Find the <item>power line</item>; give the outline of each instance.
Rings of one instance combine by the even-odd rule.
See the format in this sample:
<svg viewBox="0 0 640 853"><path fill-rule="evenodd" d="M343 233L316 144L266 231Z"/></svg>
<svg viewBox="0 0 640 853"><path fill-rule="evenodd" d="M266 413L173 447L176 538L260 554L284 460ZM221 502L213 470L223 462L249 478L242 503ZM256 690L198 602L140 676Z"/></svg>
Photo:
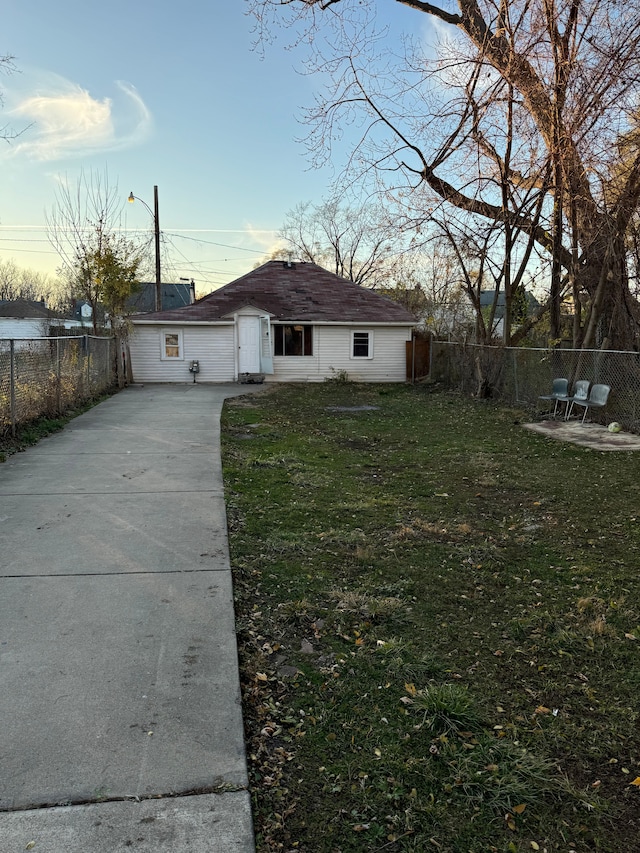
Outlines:
<svg viewBox="0 0 640 853"><path fill-rule="evenodd" d="M236 275L243 275L245 268L225 268L207 267L208 263L215 265L222 263L227 264L247 260L246 257L218 258L209 258L205 260L194 260L186 256L176 244L175 240L180 239L204 245L216 246L237 251L265 256L266 251L256 250L240 246L192 237L174 231L162 231L161 236L165 247L177 254L183 260L176 264L169 258L165 259L165 264L185 272L184 267L206 287L216 287L228 282ZM5 255L16 253L58 255L57 251L53 248L46 249L28 248L14 244L50 244L49 240L43 237L37 238L11 237L6 233L10 230L21 233L41 233L45 226L0 226L0 252ZM130 229L134 232L147 234L147 229Z"/></svg>
<svg viewBox="0 0 640 853"><path fill-rule="evenodd" d="M228 244L205 240L199 238L189 237L182 234L168 232L164 232L167 236L178 237L178 238L208 245L213 245L236 250L241 251L249 252L262 255L266 254L266 250L256 250Z"/></svg>
<svg viewBox="0 0 640 853"><path fill-rule="evenodd" d="M241 246L223 243L204 239L196 237L190 237L178 231L168 231L162 230L164 235L199 243L233 249L237 251L240 251L263 255L266 253L266 250L257 250ZM34 232L40 232L47 226L6 226L0 225L0 232L10 230L27 233ZM22 238L0 237L3 242L50 242L43 238ZM189 229L190 233L214 233L218 232L229 233L245 233L229 229ZM123 229L129 232L136 233L147 233L147 229L133 228L135 229ZM255 232L256 233L274 234L276 230L269 230L263 229Z"/></svg>
<svg viewBox="0 0 640 853"><path fill-rule="evenodd" d="M59 254L54 250L35 249L17 248L6 248L1 251L8 253L21 252L31 254Z"/></svg>
<svg viewBox="0 0 640 853"><path fill-rule="evenodd" d="M0 237L0 242L22 242L45 243L49 243L49 240L45 239L31 238L14 238L10 237L6 238Z"/></svg>
<svg viewBox="0 0 640 853"><path fill-rule="evenodd" d="M182 257L189 272L194 273L193 278L198 278L198 283L202 282L205 286L213 287L229 280L229 271L206 270L202 268L202 262L193 261L186 257L182 251L177 247L173 241L169 240L168 243L179 256ZM210 276L220 276L223 280L213 280ZM168 237L176 236L169 234Z"/></svg>

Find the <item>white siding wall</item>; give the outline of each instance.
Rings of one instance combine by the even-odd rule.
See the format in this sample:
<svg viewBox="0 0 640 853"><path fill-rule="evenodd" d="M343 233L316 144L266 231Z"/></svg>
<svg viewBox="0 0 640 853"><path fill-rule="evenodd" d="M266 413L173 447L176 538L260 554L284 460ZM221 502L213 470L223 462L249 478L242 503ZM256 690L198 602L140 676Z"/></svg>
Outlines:
<svg viewBox="0 0 640 853"><path fill-rule="evenodd" d="M17 338L30 338L48 336L49 322L45 319L16 318L2 317L0 320L0 338L6 339Z"/></svg>
<svg viewBox="0 0 640 853"><path fill-rule="evenodd" d="M314 326L313 356L303 357L274 357L274 375L264 377L267 382L323 381L334 376L335 372L344 370L352 381L365 382L404 382L406 378L406 351L405 342L411 339L411 329L406 327L379 327L363 325L354 327ZM373 342L373 359L351 359L351 334L354 330L369 331Z"/></svg>
<svg viewBox="0 0 640 853"><path fill-rule="evenodd" d="M161 326L148 326L136 325L130 339L131 364L135 382L193 382L193 375L189 371L189 363L193 360L199 360L200 370L196 381L207 382L232 382L235 378L234 353L234 325L196 326L166 324ZM182 329L182 359L161 359L162 333L169 330L177 331Z"/></svg>
<svg viewBox="0 0 640 853"><path fill-rule="evenodd" d="M274 374L265 376L266 382L301 382L322 381L335 375L336 371L345 371L353 382L404 382L406 378L406 353L405 342L411 339L411 330L407 327L379 327L362 325L358 326L314 326L313 356L291 357L282 356L273 358ZM208 382L236 382L236 342L233 324L204 326L174 325L153 326L135 325L130 342L131 359L134 382L188 382L194 379L188 369L190 361L196 359L201 363L197 381ZM182 331L183 355L181 359L161 359L162 331ZM354 330L371 332L373 348L373 359L351 359L352 334Z"/></svg>

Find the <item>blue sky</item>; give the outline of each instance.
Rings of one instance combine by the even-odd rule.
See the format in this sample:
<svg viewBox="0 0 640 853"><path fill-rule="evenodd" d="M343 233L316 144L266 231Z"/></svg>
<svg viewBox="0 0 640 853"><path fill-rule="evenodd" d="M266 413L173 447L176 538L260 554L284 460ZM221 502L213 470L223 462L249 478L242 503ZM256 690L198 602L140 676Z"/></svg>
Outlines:
<svg viewBox="0 0 640 853"><path fill-rule="evenodd" d="M108 173L109 186L117 184L124 201L131 191L152 206L154 185L158 185L160 222L164 249L170 256L163 279L194 277L200 295L243 274L276 245L275 234L288 210L304 200L319 202L328 192L332 168L310 169L304 145L297 141L306 131L299 121L302 107L311 103L317 79L298 73L302 57L286 49L286 33L261 56L253 50L252 19L246 16L244 0L186 0L177 4L116 0L106 4L74 0L4 0L0 54L13 56L17 73L0 77L3 100L0 124L25 131L9 144L0 143L0 259L53 274L60 261L46 239L45 214L52 209L60 180L75 186L81 173ZM151 218L142 205L125 205L126 228L151 229Z"/></svg>
<svg viewBox="0 0 640 853"><path fill-rule="evenodd" d="M0 144L0 260L14 259L18 265L53 273L60 262L45 238L45 212L52 209L59 180L75 185L81 172L108 172L110 186L116 183L125 200L130 190L153 207L153 186L158 184L160 225L178 276L194 277L202 293L241 275L272 248L285 213L302 200L319 200L327 191L331 171L309 170L304 147L295 141L304 131L296 117L312 95L312 81L294 71L294 56L280 47L267 50L264 60L252 49L252 20L244 15L245 3L190 0L175 4L114 0L106 5L77 0L4 0L0 53L13 55L17 73L0 77L4 101L0 124L27 129L9 145ZM151 228L150 216L142 205L125 206L127 228Z"/></svg>

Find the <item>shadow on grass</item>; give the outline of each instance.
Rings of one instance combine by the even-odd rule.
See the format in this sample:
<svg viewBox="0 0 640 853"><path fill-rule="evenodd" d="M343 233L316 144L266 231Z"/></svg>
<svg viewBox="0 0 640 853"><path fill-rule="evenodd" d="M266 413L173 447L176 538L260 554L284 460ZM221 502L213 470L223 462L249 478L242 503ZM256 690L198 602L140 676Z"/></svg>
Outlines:
<svg viewBox="0 0 640 853"><path fill-rule="evenodd" d="M640 626L638 563L640 544L636 514L640 490L636 454L605 454L547 439L520 428L528 413L408 386L288 386L240 405L228 400L223 415L223 455L251 783L259 851L441 850L462 853L472 850L631 850L640 832L637 809L640 745L638 713Z"/></svg>

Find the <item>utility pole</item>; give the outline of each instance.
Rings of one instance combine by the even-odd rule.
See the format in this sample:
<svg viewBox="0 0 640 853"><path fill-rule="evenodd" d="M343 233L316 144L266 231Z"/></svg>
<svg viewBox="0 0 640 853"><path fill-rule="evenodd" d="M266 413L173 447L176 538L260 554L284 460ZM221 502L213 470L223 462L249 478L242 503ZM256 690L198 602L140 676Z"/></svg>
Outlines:
<svg viewBox="0 0 640 853"><path fill-rule="evenodd" d="M155 286L155 311L162 311L161 278L160 243L159 208L158 199L158 188L156 184L154 187L154 207L153 212L145 201L131 192L128 198L128 203L133 203L136 199L141 202L153 217L154 227L155 255L155 273L156 277Z"/></svg>
<svg viewBox="0 0 640 853"><path fill-rule="evenodd" d="M154 187L154 221L155 243L155 260L156 282L156 311L162 311L161 279L160 250L160 234L159 217L158 188L156 184Z"/></svg>

